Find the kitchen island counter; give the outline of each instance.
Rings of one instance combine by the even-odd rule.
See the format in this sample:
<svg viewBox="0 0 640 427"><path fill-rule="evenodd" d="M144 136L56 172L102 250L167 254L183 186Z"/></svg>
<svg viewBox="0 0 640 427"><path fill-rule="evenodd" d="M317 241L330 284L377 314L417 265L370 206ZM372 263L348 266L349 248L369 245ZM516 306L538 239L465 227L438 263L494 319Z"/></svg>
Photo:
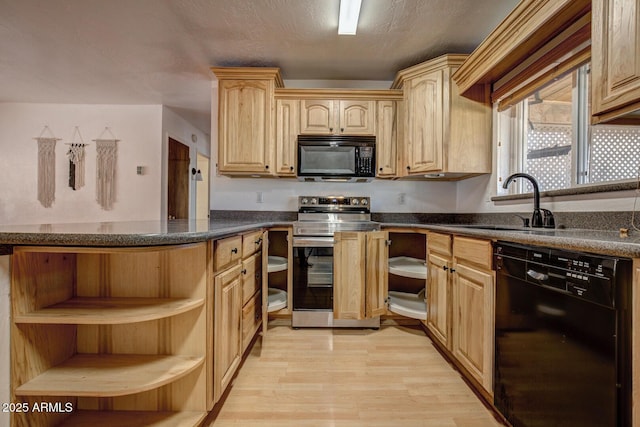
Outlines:
<svg viewBox="0 0 640 427"><path fill-rule="evenodd" d="M256 229L292 225L292 221L244 220L173 220L169 221L140 221L19 225L0 225L0 253L10 253L11 246L35 245L40 246L74 246L119 247L165 245L193 243L216 239ZM487 239L560 248L601 254L636 258L640 258L640 232L629 230L629 237L622 237L618 231L613 231L582 229L498 229L469 227L469 224L432 224L401 222L387 223L380 223L382 228L415 228Z"/></svg>

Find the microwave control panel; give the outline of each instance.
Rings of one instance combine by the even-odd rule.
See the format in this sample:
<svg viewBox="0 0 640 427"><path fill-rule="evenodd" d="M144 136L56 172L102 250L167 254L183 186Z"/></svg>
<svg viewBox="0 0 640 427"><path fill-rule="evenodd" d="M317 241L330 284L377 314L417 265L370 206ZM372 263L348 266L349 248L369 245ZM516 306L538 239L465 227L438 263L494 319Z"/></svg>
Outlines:
<svg viewBox="0 0 640 427"><path fill-rule="evenodd" d="M361 176L373 176L375 168L374 159L374 151L373 147L357 147L356 150L356 175Z"/></svg>

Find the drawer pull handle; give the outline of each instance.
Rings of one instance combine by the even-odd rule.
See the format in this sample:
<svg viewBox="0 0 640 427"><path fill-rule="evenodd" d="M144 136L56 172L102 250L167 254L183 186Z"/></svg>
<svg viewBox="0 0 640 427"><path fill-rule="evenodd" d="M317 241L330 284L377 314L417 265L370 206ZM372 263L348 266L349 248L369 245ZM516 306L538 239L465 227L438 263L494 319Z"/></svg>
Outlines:
<svg viewBox="0 0 640 427"><path fill-rule="evenodd" d="M238 248L233 248L232 250L231 248L231 253L236 254L238 253Z"/></svg>

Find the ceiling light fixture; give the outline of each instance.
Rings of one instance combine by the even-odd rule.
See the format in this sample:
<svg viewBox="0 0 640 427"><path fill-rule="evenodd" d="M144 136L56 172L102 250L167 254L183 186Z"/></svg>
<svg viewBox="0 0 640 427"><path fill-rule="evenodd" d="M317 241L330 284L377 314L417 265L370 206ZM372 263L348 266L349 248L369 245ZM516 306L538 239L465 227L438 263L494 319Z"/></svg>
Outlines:
<svg viewBox="0 0 640 427"><path fill-rule="evenodd" d="M338 35L355 35L359 18L362 0L340 0L339 24L338 31Z"/></svg>

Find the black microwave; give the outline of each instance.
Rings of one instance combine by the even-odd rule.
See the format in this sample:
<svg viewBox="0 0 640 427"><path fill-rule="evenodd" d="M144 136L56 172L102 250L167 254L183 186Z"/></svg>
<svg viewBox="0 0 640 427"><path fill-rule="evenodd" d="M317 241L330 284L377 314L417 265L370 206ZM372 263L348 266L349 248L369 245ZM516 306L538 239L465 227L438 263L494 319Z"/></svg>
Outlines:
<svg viewBox="0 0 640 427"><path fill-rule="evenodd" d="M376 169L375 136L335 135L299 135L297 147L297 175L300 180L309 181L369 181L374 178Z"/></svg>

